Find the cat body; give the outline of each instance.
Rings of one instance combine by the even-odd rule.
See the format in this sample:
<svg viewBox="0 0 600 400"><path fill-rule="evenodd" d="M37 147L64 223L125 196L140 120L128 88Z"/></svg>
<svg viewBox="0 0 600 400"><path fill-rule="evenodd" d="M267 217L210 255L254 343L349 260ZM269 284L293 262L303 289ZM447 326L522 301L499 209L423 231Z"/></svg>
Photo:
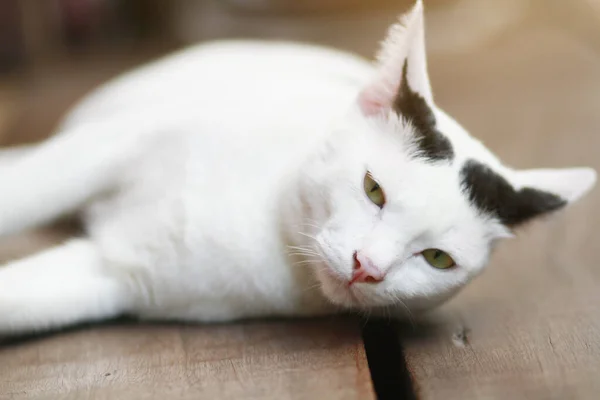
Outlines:
<svg viewBox="0 0 600 400"><path fill-rule="evenodd" d="M225 320L258 315L303 315L330 312L332 308L320 293L313 272L297 262L303 261L290 255L289 227L301 231L307 229L285 196L289 192L297 192L297 182L302 164L331 131L332 115L344 116L357 94L357 84L366 79L373 67L349 56L292 44L241 42L223 42L194 48L152 66L133 77L128 77L82 105L66 122L66 126L93 119L96 110L131 116L128 104L137 109L157 133L145 131L147 145L139 156L129 159L117 192L92 202L86 210L85 220L92 238L119 274L124 265L132 276L131 287L142 287L136 312L155 318L181 318L205 321ZM162 93L156 99L149 93ZM157 111L148 113L146 105Z"/></svg>
<svg viewBox="0 0 600 400"><path fill-rule="evenodd" d="M524 221L557 209L582 196L595 183L595 173L588 169L515 171L507 167L434 103L426 72L421 1L392 29L376 65L340 51L292 43L229 41L195 46L126 74L96 90L70 112L54 137L39 145L7 153L0 181L5 189L0 204L0 234L5 235L39 225L71 213L81 214L86 230L85 236L0 268L0 333L34 331L128 314L144 318L210 322L269 316L310 316L349 310L397 309L401 312L427 310L452 296L484 268L494 243Z"/></svg>

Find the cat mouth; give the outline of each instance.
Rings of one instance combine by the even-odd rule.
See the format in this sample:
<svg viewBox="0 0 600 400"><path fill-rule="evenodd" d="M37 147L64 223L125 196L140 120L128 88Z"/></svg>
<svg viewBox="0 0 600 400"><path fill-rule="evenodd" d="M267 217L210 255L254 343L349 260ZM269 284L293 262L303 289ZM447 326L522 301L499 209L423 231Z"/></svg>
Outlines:
<svg viewBox="0 0 600 400"><path fill-rule="evenodd" d="M326 263L324 263L325 267L323 271L322 271L325 276L330 280L334 281L337 284L343 286L349 287L351 283L351 280L345 278L339 274L333 271L331 267Z"/></svg>
<svg viewBox="0 0 600 400"><path fill-rule="evenodd" d="M352 284L352 280L341 276L330 268L326 263L324 268L321 271L321 280L326 282L328 286L332 288L335 293L335 297L343 299L343 303L345 306L356 307L362 306L364 302L360 300L356 288Z"/></svg>

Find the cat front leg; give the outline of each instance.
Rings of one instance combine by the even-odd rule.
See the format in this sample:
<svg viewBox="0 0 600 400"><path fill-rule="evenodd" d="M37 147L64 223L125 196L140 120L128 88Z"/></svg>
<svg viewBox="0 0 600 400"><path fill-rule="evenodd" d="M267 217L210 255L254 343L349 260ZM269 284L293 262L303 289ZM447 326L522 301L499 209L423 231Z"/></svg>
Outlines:
<svg viewBox="0 0 600 400"><path fill-rule="evenodd" d="M129 310L133 297L127 284L106 269L102 257L94 243L85 239L74 239L64 244L15 262L0 267L0 335L7 335L29 333L64 327L77 323L102 320L120 315Z"/></svg>

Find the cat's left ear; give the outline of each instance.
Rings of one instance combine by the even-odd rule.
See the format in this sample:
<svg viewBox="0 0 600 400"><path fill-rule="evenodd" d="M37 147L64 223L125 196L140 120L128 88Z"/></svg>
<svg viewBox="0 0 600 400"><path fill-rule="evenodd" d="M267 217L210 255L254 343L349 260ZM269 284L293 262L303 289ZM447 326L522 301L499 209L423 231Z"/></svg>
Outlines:
<svg viewBox="0 0 600 400"><path fill-rule="evenodd" d="M562 199L567 203L576 201L586 194L595 184L597 175L594 169L590 168L564 168L562 169L533 169L516 171L512 179L516 188L527 187L554 194Z"/></svg>
<svg viewBox="0 0 600 400"><path fill-rule="evenodd" d="M596 171L590 168L544 169L514 170L507 169L501 174L476 160L469 160L463 166L461 170L462 189L470 201L480 212L493 216L504 226L510 228L515 228L525 223L563 208L579 199L592 189L596 181Z"/></svg>
<svg viewBox="0 0 600 400"><path fill-rule="evenodd" d="M590 168L566 168L562 169L535 169L515 171L510 179L514 188L512 201L507 201L503 204L505 221L508 226L516 227L528 221L565 207L578 200L594 187L596 180L596 171Z"/></svg>
<svg viewBox="0 0 600 400"><path fill-rule="evenodd" d="M378 55L378 68L374 78L359 94L358 103L363 114L367 116L388 112L392 110L400 114L406 113L403 107L433 108L433 98L427 68L424 27L423 6L422 0L418 0L410 11L400 17L399 22L391 26L387 36ZM406 104L406 93L418 104Z"/></svg>

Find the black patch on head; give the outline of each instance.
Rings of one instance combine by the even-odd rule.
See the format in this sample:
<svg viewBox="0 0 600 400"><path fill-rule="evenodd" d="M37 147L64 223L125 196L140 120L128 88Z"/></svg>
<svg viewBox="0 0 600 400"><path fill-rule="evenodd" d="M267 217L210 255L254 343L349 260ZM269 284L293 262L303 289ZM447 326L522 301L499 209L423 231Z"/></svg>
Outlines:
<svg viewBox="0 0 600 400"><path fill-rule="evenodd" d="M468 160L461 170L461 182L462 188L470 200L481 212L486 213L498 218L505 226L515 227L537 216L557 210L566 205L567 201L554 194L526 187L516 191L509 182L490 168L474 160Z"/></svg>
<svg viewBox="0 0 600 400"><path fill-rule="evenodd" d="M418 145L424 157L433 161L448 160L452 160L454 156L454 152L450 142L447 138L436 129L436 119L432 110L423 97L409 87L407 76L407 62L405 61L403 68L401 84L397 95L393 103L392 107L394 111L408 120L415 127L418 140Z"/></svg>

